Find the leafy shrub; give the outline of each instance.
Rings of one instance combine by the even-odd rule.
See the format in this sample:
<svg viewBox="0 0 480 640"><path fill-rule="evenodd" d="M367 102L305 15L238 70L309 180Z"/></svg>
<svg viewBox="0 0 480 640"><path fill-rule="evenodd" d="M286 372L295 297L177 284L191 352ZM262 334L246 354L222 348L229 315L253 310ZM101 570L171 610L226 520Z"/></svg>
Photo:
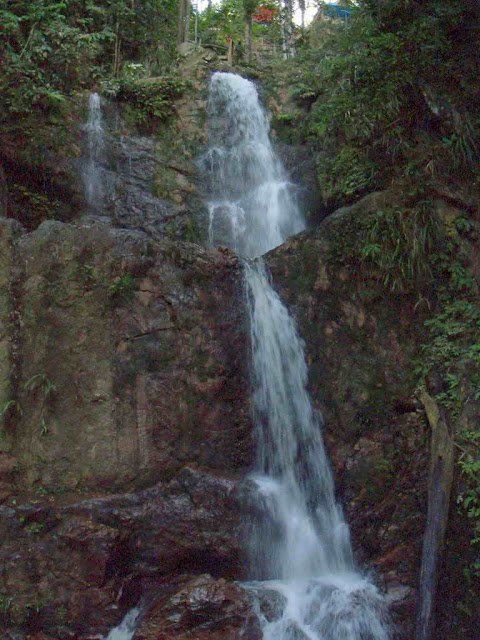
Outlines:
<svg viewBox="0 0 480 640"><path fill-rule="evenodd" d="M166 76L161 78L141 80L122 80L119 87L118 94L119 99L130 104L136 109L139 121L145 121L150 118L163 121L169 118L174 113L174 102L185 90L187 85L184 81L175 76Z"/></svg>
<svg viewBox="0 0 480 640"><path fill-rule="evenodd" d="M332 201L360 194L369 175L369 188L378 188L394 175L401 176L406 167L416 163L419 174L435 171L451 177L452 169L460 174L466 168L473 172L479 156L478 139L480 127L480 84L478 80L477 45L480 34L480 5L448 0L426 0L420 3L395 0L387 3L364 0L357 3L347 23L319 23L313 26L310 41L301 51L296 74L292 80L294 97L304 106L311 106L307 121L307 134L318 149L318 176L325 193ZM371 170L344 185L329 179L346 160L354 161L357 155Z"/></svg>
<svg viewBox="0 0 480 640"><path fill-rule="evenodd" d="M371 184L377 168L374 162L368 158L368 154L354 147L342 146L337 154L320 154L317 163L317 174L323 197L326 202L349 198L366 190Z"/></svg>
<svg viewBox="0 0 480 640"><path fill-rule="evenodd" d="M472 399L480 400L480 342L478 338L480 334L480 306L473 300L462 298L453 300L448 298L443 294L441 310L425 322L429 335L429 341L422 346L421 353L422 357L417 372L424 380L432 370L444 380L444 389L437 394L437 399L456 415L460 411L464 401L463 380L467 377L472 388Z"/></svg>
<svg viewBox="0 0 480 640"><path fill-rule="evenodd" d="M470 431L465 431L460 434L460 440L461 454L458 462L463 476L464 484L463 491L457 496L457 502L467 514L468 518L472 521L473 533L471 540L471 544L478 550L480 549L480 459L478 454L480 443L480 429ZM471 570L476 577L480 577L480 554L473 563Z"/></svg>
<svg viewBox="0 0 480 640"><path fill-rule="evenodd" d="M118 305L129 302L133 297L135 289L135 279L131 274L127 273L119 277L109 284L108 289L109 297L113 304Z"/></svg>
<svg viewBox="0 0 480 640"><path fill-rule="evenodd" d="M360 236L358 243L360 260L385 287L393 292L402 293L415 291L420 292L425 285L431 284L433 280L432 257L439 247L441 234L437 218L432 210L432 202L425 200L416 203L409 207L393 207L367 215L360 223Z"/></svg>

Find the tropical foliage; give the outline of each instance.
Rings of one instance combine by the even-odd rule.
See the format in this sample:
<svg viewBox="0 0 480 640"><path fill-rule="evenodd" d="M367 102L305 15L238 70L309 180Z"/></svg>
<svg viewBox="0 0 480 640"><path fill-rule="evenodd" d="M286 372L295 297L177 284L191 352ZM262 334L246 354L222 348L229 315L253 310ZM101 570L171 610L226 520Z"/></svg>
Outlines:
<svg viewBox="0 0 480 640"><path fill-rule="evenodd" d="M415 171L429 175L471 169L478 157L479 93L477 44L480 33L480 8L472 3L427 0L423 2L394 0L388 3L366 0L352 7L349 21L321 21L313 25L311 35L296 62L296 94L300 102L308 101L312 104L305 131L317 145L320 182L325 186L325 200L334 203L380 185L402 171Z"/></svg>
<svg viewBox="0 0 480 640"><path fill-rule="evenodd" d="M3 0L0 4L0 20L3 30L0 52L2 63L0 70L0 88L3 98L3 107L0 117L4 119L17 118L35 111L48 111L59 107L73 90L83 85L93 85L99 78L119 73L124 62L141 60L149 72L158 72L170 64L174 56L174 27L176 19L176 0L102 0L67 0L56 2L45 0Z"/></svg>

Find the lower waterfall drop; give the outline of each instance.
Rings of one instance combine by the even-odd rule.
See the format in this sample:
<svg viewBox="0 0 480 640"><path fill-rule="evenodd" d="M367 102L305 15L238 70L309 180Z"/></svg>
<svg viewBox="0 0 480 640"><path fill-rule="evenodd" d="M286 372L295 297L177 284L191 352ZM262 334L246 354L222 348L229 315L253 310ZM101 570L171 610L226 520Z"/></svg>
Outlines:
<svg viewBox="0 0 480 640"><path fill-rule="evenodd" d="M111 630L106 637L105 640L132 640L140 613L140 609L136 607L127 612L127 613L119 625Z"/></svg>
<svg viewBox="0 0 480 640"><path fill-rule="evenodd" d="M389 640L385 600L374 585L355 570L348 528L339 505L335 500L333 480L323 444L320 418L313 407L307 391L307 370L303 344L292 318L271 285L261 255L304 228L304 222L292 196L287 177L270 143L268 122L252 82L231 73L217 72L212 76L209 103L209 150L204 159L209 188L210 235L212 243L228 244L246 258L245 279L250 319L252 352L253 406L257 446L256 470L251 476L256 488L257 509L263 516L250 541L252 581L243 586L252 594L262 627L264 640ZM281 604L278 616L264 615L261 604L270 593Z"/></svg>
<svg viewBox="0 0 480 640"><path fill-rule="evenodd" d="M265 640L388 640L388 626L385 621L385 602L375 586L355 571L348 528L339 505L335 500L333 480L323 444L320 421L313 408L306 389L307 375L303 344L297 333L294 321L270 284L262 260L246 265L245 275L249 304L253 361L253 402L257 444L256 472L252 477L258 488L259 511L264 514L263 521L250 542L253 572L257 580L249 585L250 590L259 598L267 592L276 592L284 602L282 616L271 622L258 610Z"/></svg>

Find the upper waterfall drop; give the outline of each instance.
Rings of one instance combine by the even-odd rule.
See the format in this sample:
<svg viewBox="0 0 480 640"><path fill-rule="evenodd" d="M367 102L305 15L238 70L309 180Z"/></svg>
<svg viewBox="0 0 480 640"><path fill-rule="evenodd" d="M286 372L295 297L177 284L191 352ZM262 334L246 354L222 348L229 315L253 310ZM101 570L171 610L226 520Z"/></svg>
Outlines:
<svg viewBox="0 0 480 640"><path fill-rule="evenodd" d="M286 238L304 229L305 223L292 195L292 187L284 170L272 147L269 137L269 126L267 117L259 101L257 92L253 83L237 75L230 73L217 72L212 76L208 106L208 118L209 149L203 160L205 172L209 175L208 189L209 227L210 242L227 244L241 255L248 257L258 257L284 242Z"/></svg>
<svg viewBox="0 0 480 640"><path fill-rule="evenodd" d="M388 625L385 621L385 601L374 585L357 573L354 566L348 527L335 497L333 480L323 443L320 418L314 408L307 391L307 371L303 342L298 334L294 320L271 285L261 256L304 228L304 221L292 195L292 187L270 143L268 122L252 82L233 74L216 72L212 77L208 110L210 148L203 161L209 184L210 241L215 244L226 244L248 259L245 265L245 279L251 331L253 412L257 446L256 467L251 477L256 487L256 511L263 515L249 542L252 582L246 585L256 601L265 640L389 640ZM273 590L284 603L282 613L275 619L263 615L260 603Z"/></svg>
<svg viewBox="0 0 480 640"><path fill-rule="evenodd" d="M83 174L85 197L88 207L92 210L97 210L101 208L105 196L101 164L105 150L105 135L102 112L101 99L98 93L92 92L89 97L88 106L88 118L83 128L86 134L87 141L86 158L85 164L83 168Z"/></svg>

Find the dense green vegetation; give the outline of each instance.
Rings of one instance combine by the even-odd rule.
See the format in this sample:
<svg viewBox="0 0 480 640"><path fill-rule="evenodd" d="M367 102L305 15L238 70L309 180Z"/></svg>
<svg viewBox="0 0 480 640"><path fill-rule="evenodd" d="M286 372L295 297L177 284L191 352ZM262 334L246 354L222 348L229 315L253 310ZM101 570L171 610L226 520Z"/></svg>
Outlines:
<svg viewBox="0 0 480 640"><path fill-rule="evenodd" d="M171 114L173 97L182 92L183 86L179 79L171 74L177 55L176 48L177 0L65 0L57 2L46 0L0 0L0 23L3 29L0 44L0 113L1 141L0 162L6 170L11 205L17 218L30 229L49 218L70 219L72 191L68 176L62 177L48 159L53 156L74 157L78 152L77 142L80 123L84 116L85 92L95 90L111 95L117 95L132 107L132 119L141 123L150 118L160 122ZM154 85L134 87L135 80L153 76L160 76Z"/></svg>
<svg viewBox="0 0 480 640"><path fill-rule="evenodd" d="M272 20L268 22L253 21L252 16L258 4L255 0L225 0L219 4L213 5L199 15L198 26L199 35L203 43L224 46L227 37L231 36L239 48L242 56L248 56L248 38L250 37L257 41L264 38L270 43L278 46L279 52L281 48L281 15L278 2L274 0L267 0L261 3L262 8L272 10Z"/></svg>
<svg viewBox="0 0 480 640"><path fill-rule="evenodd" d="M471 169L478 157L479 64L476 47L478 41L480 9L472 4L466 6L464 2L394 1L386 3L366 1L353 8L350 20L343 23L321 22L313 25L311 35L296 61L296 96L312 105L305 125L306 133L318 146L318 170L326 201L332 202L355 196L405 174L424 178L461 176L466 168Z"/></svg>
<svg viewBox="0 0 480 640"><path fill-rule="evenodd" d="M72 92L83 86L90 87L103 78L119 75L126 62L139 62L151 74L160 73L170 66L175 56L176 0L97 0L51 2L47 0L3 0L0 4L0 20L3 30L0 51L2 62L0 70L0 87L3 103L0 115L2 121L17 120L36 112L55 112Z"/></svg>

